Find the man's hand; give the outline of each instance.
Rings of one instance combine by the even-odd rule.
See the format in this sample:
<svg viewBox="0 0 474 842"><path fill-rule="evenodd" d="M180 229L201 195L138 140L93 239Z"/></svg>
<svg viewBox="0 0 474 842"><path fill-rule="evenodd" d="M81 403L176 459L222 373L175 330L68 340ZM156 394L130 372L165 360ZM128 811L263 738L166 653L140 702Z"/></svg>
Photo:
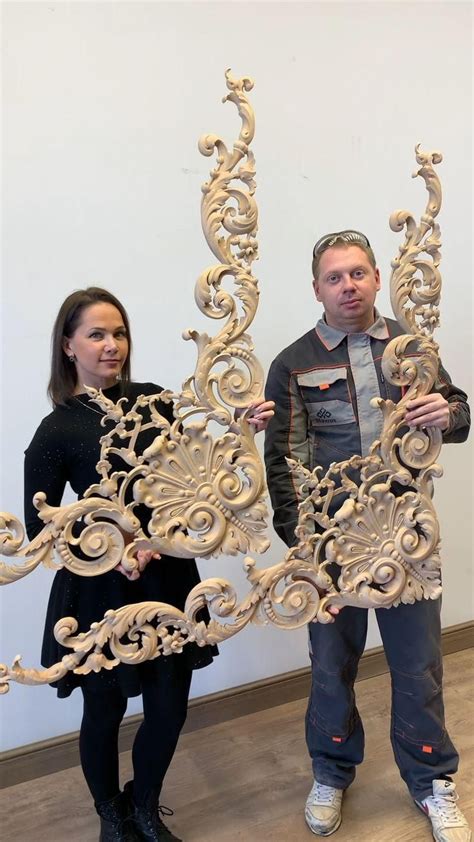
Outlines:
<svg viewBox="0 0 474 842"><path fill-rule="evenodd" d="M131 571L126 570L120 562L114 569L127 577L131 581L137 580L148 564L153 559L160 559L162 555L152 550L137 550L136 555L138 566L135 570Z"/></svg>
<svg viewBox="0 0 474 842"><path fill-rule="evenodd" d="M248 422L256 427L256 433L265 430L270 420L274 415L275 404L274 401L266 401L263 397L250 404L249 411L247 418Z"/></svg>
<svg viewBox="0 0 474 842"><path fill-rule="evenodd" d="M411 427L421 427L423 428L434 427L444 431L448 429L450 421L449 403L440 393L432 393L425 396L416 398L408 402L405 418L406 423Z"/></svg>

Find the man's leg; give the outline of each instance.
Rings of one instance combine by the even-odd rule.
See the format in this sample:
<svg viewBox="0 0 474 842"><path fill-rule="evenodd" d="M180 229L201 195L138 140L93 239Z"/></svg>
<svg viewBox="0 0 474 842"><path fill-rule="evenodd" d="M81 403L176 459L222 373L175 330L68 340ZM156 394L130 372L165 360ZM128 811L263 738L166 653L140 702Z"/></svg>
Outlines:
<svg viewBox="0 0 474 842"><path fill-rule="evenodd" d="M394 754L401 775L414 799L419 801L432 794L432 782L454 774L458 766L458 755L447 733L445 726L442 690L442 670L440 608L440 600L424 600L390 609L377 609L376 614L392 679L392 712L391 737Z"/></svg>
<svg viewBox="0 0 474 842"><path fill-rule="evenodd" d="M364 649L367 631L367 610L358 608L346 607L335 617L335 622L325 625L317 623L310 624L309 629L312 670L312 686L306 716L306 739L315 779L323 784L340 789L346 789L355 778L355 766L362 762L364 749L364 735L362 723L355 703L354 684L361 655Z"/></svg>
<svg viewBox="0 0 474 842"><path fill-rule="evenodd" d="M456 772L458 765L458 755L445 728L442 682L441 630L440 621L440 601L423 600L410 605L401 605L396 608L377 610L377 617L392 677L392 713L391 736L394 753L401 775L418 807L423 810L431 821L433 836L436 842L471 842L471 833L466 820L456 803L458 797L455 786L450 776Z"/></svg>
<svg viewBox="0 0 474 842"><path fill-rule="evenodd" d="M313 766L314 782L305 805L305 820L311 831L317 835L327 836L337 831L342 819L341 809L343 791L349 786L355 776L355 766L363 760L364 734L362 724L355 704L354 685L358 665L365 643L367 627L367 610L347 607L335 618L335 622L328 625L311 624L309 630L312 667L312 686L306 717L306 739Z"/></svg>

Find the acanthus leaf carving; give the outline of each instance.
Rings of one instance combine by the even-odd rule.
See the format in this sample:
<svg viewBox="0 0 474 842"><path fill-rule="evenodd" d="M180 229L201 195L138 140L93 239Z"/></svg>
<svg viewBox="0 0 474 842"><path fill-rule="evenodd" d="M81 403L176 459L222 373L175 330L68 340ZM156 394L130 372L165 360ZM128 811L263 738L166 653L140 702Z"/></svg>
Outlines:
<svg viewBox="0 0 474 842"><path fill-rule="evenodd" d="M289 463L301 498L295 544L278 564L260 569L249 556L243 563L250 589L240 601L233 585L221 578L207 578L191 590L183 611L161 602L140 603L109 611L87 631L78 633L75 618L64 618L55 627L56 640L72 651L47 671L23 668L18 657L10 669L0 664L0 692L7 692L10 681L34 684L52 682L71 670L82 674L179 652L192 641L201 646L225 641L253 621L291 630L311 621L333 622L330 606L388 607L440 595L439 527L432 501L433 479L443 473L437 462L442 438L439 430L407 430L403 424L407 403L412 397L429 393L435 383L439 365L438 348L431 335L438 323L441 284L439 227L435 221L441 205L441 187L433 166L441 161L440 153L425 153L417 146L416 157L429 197L419 225L407 210L393 214L389 223L394 231L406 230L405 241L392 265L391 296L395 316L407 333L387 344L382 364L385 378L406 391L398 404L380 398L374 402L383 415L383 432L366 457L354 456L326 470ZM131 408L123 399L115 405L96 390L87 390L112 425L102 437L97 481L78 502L54 509L39 492L35 502L46 527L35 540L23 547L24 529L14 515L2 514L0 541L4 556L28 559L20 565L0 565L1 584L23 577L41 563L64 566L78 575L97 575L121 563L132 571L137 548L144 546L181 558L265 551L267 547L264 473L244 408L263 392L263 371L255 357L249 331L258 303L258 286L250 267L258 252L254 157L249 148L254 135L254 116L247 95L254 84L247 78L235 80L227 71L228 99L237 106L243 125L231 151L216 134L201 138L199 150L208 157L217 151L217 164L203 188L202 221L205 237L219 264L205 270L198 279L194 296L199 310L211 319L226 321L215 337L189 329L183 335L194 342L198 353L194 373L184 381L182 391L139 397ZM136 506L148 507L150 515L145 532L135 514ZM162 416L157 402L174 403L174 422ZM212 613L208 625L197 617L204 606ZM222 435L211 435L211 423L225 428ZM140 448L141 436L152 433L152 442ZM129 532L134 539L125 547L122 532ZM82 524L79 536L74 535L74 524ZM231 279L233 292L223 287Z"/></svg>

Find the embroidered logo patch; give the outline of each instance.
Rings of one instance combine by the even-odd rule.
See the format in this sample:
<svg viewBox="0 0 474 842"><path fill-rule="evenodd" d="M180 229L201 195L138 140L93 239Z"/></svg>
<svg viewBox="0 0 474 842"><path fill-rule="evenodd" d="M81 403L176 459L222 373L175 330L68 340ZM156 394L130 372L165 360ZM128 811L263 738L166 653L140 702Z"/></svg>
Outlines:
<svg viewBox="0 0 474 842"><path fill-rule="evenodd" d="M316 417L320 420L325 421L329 421L332 417L332 413L329 411L323 408L322 408L316 413ZM335 420L336 419L333 419L333 424Z"/></svg>
<svg viewBox="0 0 474 842"><path fill-rule="evenodd" d="M329 401L309 402L306 405L310 419L310 422L313 426L322 428L335 425L353 423L355 419L351 403L340 400L327 400Z"/></svg>

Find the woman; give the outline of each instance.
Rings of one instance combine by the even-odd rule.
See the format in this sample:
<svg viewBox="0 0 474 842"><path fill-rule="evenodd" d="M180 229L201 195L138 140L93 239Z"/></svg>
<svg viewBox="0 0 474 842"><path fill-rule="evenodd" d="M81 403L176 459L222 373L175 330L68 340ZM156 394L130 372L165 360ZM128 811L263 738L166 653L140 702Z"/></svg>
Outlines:
<svg viewBox="0 0 474 842"><path fill-rule="evenodd" d="M200 648L190 643L181 654L158 658L136 666L121 664L114 669L82 676L69 673L55 684L59 697L67 697L78 685L83 693L84 709L80 733L80 755L82 768L101 821L100 842L146 840L179 840L162 822L158 798L185 719L192 671L212 662L213 647ZM135 383L130 380L131 337L128 316L121 302L106 290L93 287L70 294L61 307L52 334L52 368L48 391L55 410L41 422L25 455L25 519L30 540L43 528L32 502L35 491L45 491L48 504L59 507L67 481L79 498L98 479L99 439L108 430L101 425L104 414L88 397L84 385L100 388L114 402L125 394L131 406L139 394L156 394L162 387L152 383ZM182 609L189 590L200 581L194 560L162 558L145 549L137 552L138 569L129 575L121 566L98 577L80 577L62 568L55 576L49 601L42 650L42 663L46 668L59 661L67 651L54 640L53 627L61 617L72 616L79 621L79 631L85 631L109 609L146 600L164 601ZM130 696L143 695L144 718L138 730L132 750L134 778L121 794L119 786L118 732ZM273 413L271 403L258 402L249 421L262 430ZM171 405L159 402L156 407L170 421L174 420Z"/></svg>

